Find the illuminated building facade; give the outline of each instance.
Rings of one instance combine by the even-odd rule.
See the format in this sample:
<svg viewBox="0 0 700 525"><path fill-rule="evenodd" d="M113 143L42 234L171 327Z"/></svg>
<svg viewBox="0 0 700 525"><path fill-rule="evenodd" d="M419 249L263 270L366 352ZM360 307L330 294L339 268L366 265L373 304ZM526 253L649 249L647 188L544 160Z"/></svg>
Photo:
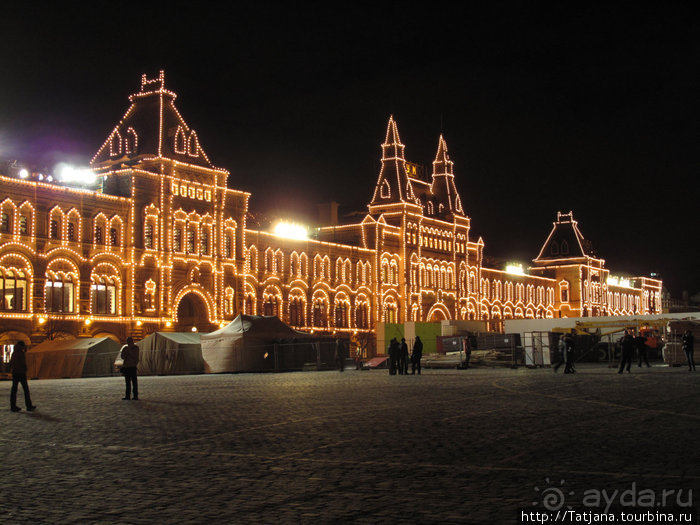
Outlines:
<svg viewBox="0 0 700 525"><path fill-rule="evenodd" d="M210 330L233 319L238 313L276 315L298 329L337 332L371 332L377 322L484 320L497 330L505 318L522 318L660 313L661 281L646 278L612 282L602 260L590 254L571 214L561 215L528 274L486 268L482 266L484 241L470 238L470 222L455 186L453 166L444 138L440 136L431 176L426 176L421 167L406 160L395 120L390 117L382 150L381 168L366 216L360 223L319 228L317 238L292 239L246 227L250 194L227 187L228 171L213 166L200 144L196 132L188 126L174 105L176 95L165 88L163 72L155 79L142 78L140 92L130 96L130 106L91 161L98 188L79 189L55 183L38 174L2 174L0 246L0 343L19 339L35 341L58 334L108 336L122 340L131 333L137 338L157 330Z"/></svg>

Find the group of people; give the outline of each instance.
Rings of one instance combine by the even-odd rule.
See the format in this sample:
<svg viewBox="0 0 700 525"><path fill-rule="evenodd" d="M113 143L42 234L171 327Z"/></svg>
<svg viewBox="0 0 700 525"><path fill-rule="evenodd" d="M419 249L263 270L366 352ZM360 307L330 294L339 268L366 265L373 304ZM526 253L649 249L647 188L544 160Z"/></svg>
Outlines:
<svg viewBox="0 0 700 525"><path fill-rule="evenodd" d="M37 406L32 404L27 378L28 366L27 368L26 353L27 349L24 341L18 341L14 346L10 361L10 371L12 375L12 384L10 397L11 411L20 413L21 409L17 404L18 385L22 385L26 410L30 412L36 410ZM138 400L138 391L137 368L139 360L139 348L135 344L133 338L129 337L126 342L121 351L121 357L123 360L123 365L121 371L125 378L126 391L123 400Z"/></svg>
<svg viewBox="0 0 700 525"><path fill-rule="evenodd" d="M392 338L388 347L389 365L389 371L390 375L408 375L408 362L411 361L411 375L421 374L421 364L423 344L419 336L416 337L410 357L408 347L405 338L401 338L400 344L396 338Z"/></svg>

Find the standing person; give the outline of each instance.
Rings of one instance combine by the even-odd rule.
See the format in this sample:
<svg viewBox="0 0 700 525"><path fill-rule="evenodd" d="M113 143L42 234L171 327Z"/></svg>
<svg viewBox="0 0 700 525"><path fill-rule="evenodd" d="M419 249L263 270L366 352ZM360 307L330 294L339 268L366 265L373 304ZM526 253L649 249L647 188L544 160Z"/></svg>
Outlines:
<svg viewBox="0 0 700 525"><path fill-rule="evenodd" d="M419 336L416 336L415 341L413 347L411 358L412 368L412 374L415 374L417 369L418 375L422 374L421 373L421 361L423 348L423 344Z"/></svg>
<svg viewBox="0 0 700 525"><path fill-rule="evenodd" d="M695 371L694 352L694 336L690 330L686 330L682 338L682 346L687 359L689 371Z"/></svg>
<svg viewBox="0 0 700 525"><path fill-rule="evenodd" d="M133 386L133 400L138 400L138 391L137 368L139 360L139 348L135 345L132 337L127 337L126 345L122 348L121 355L123 362L123 372L126 384L126 392L123 400L130 400Z"/></svg>
<svg viewBox="0 0 700 525"><path fill-rule="evenodd" d="M344 342L342 338L336 338L335 360L340 372L343 372L344 370L345 353Z"/></svg>
<svg viewBox="0 0 700 525"><path fill-rule="evenodd" d="M389 359L389 371L390 375L395 375L397 370L397 363L399 348L397 340L394 338L392 338L389 345L388 349Z"/></svg>
<svg viewBox="0 0 700 525"><path fill-rule="evenodd" d="M575 345L574 341L573 334L570 334L565 337L566 355L566 364L564 373L575 373L574 362L574 355Z"/></svg>
<svg viewBox="0 0 700 525"><path fill-rule="evenodd" d="M621 360L618 372L618 374L622 374L626 364L627 372L630 373L630 368L634 353L635 344L634 339L627 329L626 331L625 329L623 337L620 339L621 351Z"/></svg>
<svg viewBox="0 0 700 525"><path fill-rule="evenodd" d="M18 384L21 383L23 388L25 404L27 411L34 411L37 407L32 404L27 379L26 346L23 341L18 341L14 346L10 361L10 370L12 374L12 383L10 400L12 412L17 412L21 411L16 402L17 398Z"/></svg>
<svg viewBox="0 0 700 525"><path fill-rule="evenodd" d="M637 336L634 338L635 346L637 347L639 360L638 363L638 367L642 367L642 361L644 361L647 367L651 367L648 360L646 338L639 332Z"/></svg>
<svg viewBox="0 0 700 525"><path fill-rule="evenodd" d="M561 366L561 365L565 365L565 373L568 368L567 357L567 347L564 334L562 334L559 339L557 346L559 353L559 361L554 367L555 374Z"/></svg>
<svg viewBox="0 0 700 525"><path fill-rule="evenodd" d="M399 363L400 369L400 373L407 375L408 373L408 346L404 338L402 338L400 348L400 359Z"/></svg>

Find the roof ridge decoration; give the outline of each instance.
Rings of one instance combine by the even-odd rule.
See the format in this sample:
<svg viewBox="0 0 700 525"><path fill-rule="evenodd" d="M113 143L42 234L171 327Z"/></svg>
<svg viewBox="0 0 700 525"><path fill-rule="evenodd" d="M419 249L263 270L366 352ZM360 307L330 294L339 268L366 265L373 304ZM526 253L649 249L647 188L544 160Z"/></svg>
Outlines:
<svg viewBox="0 0 700 525"><path fill-rule="evenodd" d="M156 78L149 79L145 74L141 76L140 90L128 97L131 105L97 152L91 161L93 166L128 163L136 157L143 158L160 158L207 168L215 168L201 146L197 133L185 121L174 104L177 94L165 88L165 75L162 69Z"/></svg>

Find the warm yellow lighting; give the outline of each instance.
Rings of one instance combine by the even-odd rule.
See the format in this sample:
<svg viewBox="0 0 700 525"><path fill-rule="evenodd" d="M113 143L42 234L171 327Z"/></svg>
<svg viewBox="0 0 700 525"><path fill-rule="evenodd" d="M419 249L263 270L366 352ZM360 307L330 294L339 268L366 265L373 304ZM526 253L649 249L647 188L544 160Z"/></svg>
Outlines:
<svg viewBox="0 0 700 525"><path fill-rule="evenodd" d="M193 326L191 330L193 332L197 332L197 327L195 326Z"/></svg>
<svg viewBox="0 0 700 525"><path fill-rule="evenodd" d="M519 275L525 275L525 273L522 264L518 263L511 263L506 266L506 273L510 274Z"/></svg>
<svg viewBox="0 0 700 525"><path fill-rule="evenodd" d="M169 328L172 327L172 323L171 321L167 321L165 324L165 326Z"/></svg>
<svg viewBox="0 0 700 525"><path fill-rule="evenodd" d="M142 321L140 321L140 320L136 322L136 325L140 327L143 324Z"/></svg>
<svg viewBox="0 0 700 525"><path fill-rule="evenodd" d="M39 317L38 320L39 324L44 324L46 322L46 318L42 317Z"/></svg>
<svg viewBox="0 0 700 525"><path fill-rule="evenodd" d="M274 235L285 238L300 240L308 239L308 229L303 225L282 221L275 225L274 230Z"/></svg>
<svg viewBox="0 0 700 525"><path fill-rule="evenodd" d="M87 327L88 326L92 323L92 319L88 319L90 318L86 319L85 319L84 323Z"/></svg>

